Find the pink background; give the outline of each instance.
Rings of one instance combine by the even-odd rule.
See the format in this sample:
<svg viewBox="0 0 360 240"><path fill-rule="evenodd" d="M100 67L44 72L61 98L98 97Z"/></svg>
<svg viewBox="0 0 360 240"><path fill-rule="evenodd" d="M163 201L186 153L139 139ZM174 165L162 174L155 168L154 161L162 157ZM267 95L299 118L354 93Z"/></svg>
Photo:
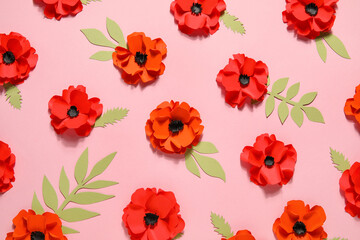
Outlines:
<svg viewBox="0 0 360 240"><path fill-rule="evenodd" d="M214 231L210 221L210 211L223 215L235 231L248 228L257 239L275 239L272 230L272 224L281 214L288 200L302 199L311 206L320 205L326 210L327 218L324 226L330 238L341 236L354 240L360 237L360 222L344 211L344 198L340 195L338 182L341 175L332 165L328 147L333 147L347 156L352 163L360 159L359 132L353 123L345 118L343 108L346 99L353 96L355 88L359 83L360 49L360 32L356 24L360 22L360 2L356 0L340 1L333 31L345 44L352 59L347 61L328 49L328 60L325 65L317 54L314 41L305 42L297 39L282 21L281 13L285 7L285 1L251 0L246 1L226 0L227 8L230 13L239 17L246 27L246 35L235 34L222 24L218 32L207 38L191 38L179 32L170 11L170 1L156 1L134 0L130 1L106 0L89 4L75 17L64 18L60 21L45 19L41 9L30 0L4 1L0 2L0 20L1 32L8 33L15 30L27 37L39 55L38 64L26 82L19 86L24 100L21 111L13 109L5 100L4 91L0 93L1 128L0 139L10 145L17 158L15 187L0 197L0 233L3 239L8 231L12 231L11 219L22 209L29 209L34 191L40 194L43 175L47 175L52 183L57 187L61 168L64 165L68 175L72 175L76 161L85 148L89 147L90 166L113 151L119 152L109 169L97 179L118 181L119 185L100 190L104 193L117 195L114 199L84 207L89 210L101 212L101 216L78 223L65 223L70 227L80 230L80 234L68 235L69 239L77 240L94 239L129 239L121 220L123 208L129 203L131 194L139 187L155 187L174 192L181 207L181 214L186 223L184 239L221 239ZM300 95L312 91L319 91L318 96L313 105L321 110L327 124L312 123L306 119L300 129L290 118L282 126L276 114L265 119L265 102L255 107L247 106L240 110L227 105L215 80L218 71L226 65L230 57L237 52L267 63L272 81L282 77L290 77L289 84L301 82ZM187 102L199 111L205 128L202 140L214 142L220 152L213 156L220 161L227 175L227 183L203 174L201 180L187 171L183 159L154 152L145 135L144 127L151 111L161 102L170 99ZM116 21L126 35L136 31L142 31L152 38L161 37L168 46L168 55L164 61L166 68L165 73L154 83L145 87L128 85L123 82L118 71L111 62L101 62L88 59L94 52L107 49L91 45L79 30L85 28L96 28L105 33L106 16ZM69 86L84 84L90 97L99 97L105 108L125 107L130 109L128 117L114 126L94 129L88 138L75 138L58 136L51 127L47 105L50 98ZM294 146L299 154L293 180L278 191L266 190L250 182L247 170L240 165L240 154L244 146L253 144L255 137L263 133L275 133L278 139ZM71 177L72 188L76 181Z"/></svg>

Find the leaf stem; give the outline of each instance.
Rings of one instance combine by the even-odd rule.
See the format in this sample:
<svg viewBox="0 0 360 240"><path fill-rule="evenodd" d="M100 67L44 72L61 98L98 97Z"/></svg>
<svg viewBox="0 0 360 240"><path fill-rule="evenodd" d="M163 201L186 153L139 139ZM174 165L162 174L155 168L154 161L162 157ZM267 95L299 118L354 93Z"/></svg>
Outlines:
<svg viewBox="0 0 360 240"><path fill-rule="evenodd" d="M266 93L278 99L279 100L284 101L289 104L294 106L298 105L298 103L288 99L276 93L270 92L268 92Z"/></svg>

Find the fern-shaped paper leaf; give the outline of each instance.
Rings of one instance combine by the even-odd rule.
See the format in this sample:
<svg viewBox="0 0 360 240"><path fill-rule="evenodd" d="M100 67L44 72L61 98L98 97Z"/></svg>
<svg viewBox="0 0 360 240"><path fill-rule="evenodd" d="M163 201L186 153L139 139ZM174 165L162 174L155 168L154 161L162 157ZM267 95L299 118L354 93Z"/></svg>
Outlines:
<svg viewBox="0 0 360 240"><path fill-rule="evenodd" d="M227 239L233 236L235 236L234 235L229 224L227 223L223 217L214 213L211 213L211 221L214 227L216 232L223 236L223 237Z"/></svg>
<svg viewBox="0 0 360 240"><path fill-rule="evenodd" d="M333 163L338 170L342 172L346 171L346 170L350 169L350 164L349 162L342 153L336 151L331 148L330 149L331 158L333 162Z"/></svg>
<svg viewBox="0 0 360 240"><path fill-rule="evenodd" d="M102 0L81 0L82 4L86 5L90 3L91 2L99 1L99 2Z"/></svg>
<svg viewBox="0 0 360 240"><path fill-rule="evenodd" d="M241 35L245 34L245 29L243 25L244 24L240 22L236 16L230 15L226 10L220 17L220 18L223 22L225 26L233 31L233 32L243 34Z"/></svg>
<svg viewBox="0 0 360 240"><path fill-rule="evenodd" d="M115 109L111 109L104 113L101 117L96 120L94 127L105 127L107 126L105 125L117 123L116 122L121 120L125 117L126 117L129 110L128 109L118 108L113 108Z"/></svg>
<svg viewBox="0 0 360 240"><path fill-rule="evenodd" d="M6 99L13 107L17 109L21 109L22 99L21 93L19 89L16 86L9 83L5 84L4 84Z"/></svg>

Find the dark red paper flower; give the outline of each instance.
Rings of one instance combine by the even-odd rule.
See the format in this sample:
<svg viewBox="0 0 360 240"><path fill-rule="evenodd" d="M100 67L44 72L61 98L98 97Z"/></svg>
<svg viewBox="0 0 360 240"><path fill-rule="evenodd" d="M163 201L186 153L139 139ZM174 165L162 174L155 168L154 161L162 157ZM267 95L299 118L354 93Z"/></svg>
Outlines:
<svg viewBox="0 0 360 240"><path fill-rule="evenodd" d="M172 13L174 14L175 20L177 22L179 30L189 35L198 34L204 35L213 34L218 30L219 26L219 19L222 12L226 10L226 3L222 0L174 0L171 4L170 8Z"/></svg>
<svg viewBox="0 0 360 240"><path fill-rule="evenodd" d="M223 238L221 239L224 240L256 240L253 235L252 235L250 231L246 230L240 230L242 231L238 231L235 236L232 237L227 239Z"/></svg>
<svg viewBox="0 0 360 240"><path fill-rule="evenodd" d="M49 102L49 108L51 115L51 124L56 132L56 133L60 134L64 133L68 129L74 129L76 133L80 136L88 136L90 133L97 118L101 116L103 109L103 105L99 103L101 99L95 98L89 99L84 86L80 85L76 87L71 86L67 89L63 90L62 96L57 95L52 97Z"/></svg>
<svg viewBox="0 0 360 240"><path fill-rule="evenodd" d="M134 192L131 198L131 202L124 209L124 213L122 217L124 223L132 240L171 240L184 229L185 223L180 214L179 215L180 208L173 193L169 191L169 192L159 189L158 191L154 188L149 188L145 189L139 189Z"/></svg>
<svg viewBox="0 0 360 240"><path fill-rule="evenodd" d="M45 5L44 13L47 18L51 19L55 17L58 21L59 20L63 17L65 17L71 15L75 16L78 13L82 11L83 7L81 0L41 0Z"/></svg>
<svg viewBox="0 0 360 240"><path fill-rule="evenodd" d="M345 104L344 111L345 115L351 118L354 118L360 125L360 86L359 84L356 88L354 97L352 98L347 99L347 100Z"/></svg>
<svg viewBox="0 0 360 240"><path fill-rule="evenodd" d="M0 34L0 86L4 84L9 83L15 85L23 83L24 81L29 75L30 70L34 69L36 65L39 56L35 53L35 49L31 47L30 42L24 37L20 33L12 32L8 35L4 34Z"/></svg>
<svg viewBox="0 0 360 240"><path fill-rule="evenodd" d="M237 106L240 107L244 104L247 98L258 101L263 101L264 96L267 92L267 85L268 77L269 73L267 65L260 61L255 61L254 59L246 57L244 54L235 54L233 59L229 59L229 63L218 73L216 81L225 91L225 101L233 107Z"/></svg>
<svg viewBox="0 0 360 240"><path fill-rule="evenodd" d="M261 186L278 184L281 185L287 184L292 177L293 176L295 164L297 160L297 155L296 151L291 144L285 146L283 142L276 140L275 135L263 134L256 138L256 141L253 146L246 146L240 156L241 160L251 165L250 172L250 180L256 184Z"/></svg>
<svg viewBox="0 0 360 240"><path fill-rule="evenodd" d="M7 144L1 141L0 142L0 193L4 193L13 187L14 186L10 183L15 181L14 171L15 159L15 155L11 153L11 150Z"/></svg>
<svg viewBox="0 0 360 240"><path fill-rule="evenodd" d="M334 23L336 17L335 14L335 6L338 0L286 0L286 10L282 12L283 18L283 22L288 24L289 27L294 28L298 35L313 39L319 36L321 32L326 32L330 31Z"/></svg>
<svg viewBox="0 0 360 240"><path fill-rule="evenodd" d="M358 216L359 219L360 217L360 164L359 162L355 162L351 167L349 170L344 171L341 178L340 179L340 188L344 193L346 204L345 211L349 213L352 217Z"/></svg>

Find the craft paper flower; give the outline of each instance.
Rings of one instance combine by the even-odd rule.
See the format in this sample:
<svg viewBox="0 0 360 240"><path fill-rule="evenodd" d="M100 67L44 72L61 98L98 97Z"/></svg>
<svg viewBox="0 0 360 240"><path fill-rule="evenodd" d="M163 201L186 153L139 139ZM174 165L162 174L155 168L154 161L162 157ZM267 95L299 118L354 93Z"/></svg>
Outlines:
<svg viewBox="0 0 360 240"><path fill-rule="evenodd" d="M226 3L222 0L211 0L213 1L205 0L174 0L171 4L170 9L173 14L178 25L179 30L189 35L196 34L205 34L203 35L214 34L219 28L219 19L222 12L226 10Z"/></svg>
<svg viewBox="0 0 360 240"><path fill-rule="evenodd" d="M70 15L74 16L80 12L82 11L83 7L81 0L41 0L45 5L44 13L46 17L50 19L55 18L59 20L63 17L69 16Z"/></svg>
<svg viewBox="0 0 360 240"><path fill-rule="evenodd" d="M121 71L122 77L126 83L131 84L137 84L141 80L144 84L155 80L158 76L163 74L165 69L165 65L161 62L165 57L167 53L167 47L163 40L159 38L152 40L143 33L141 32L137 32L130 34L127 38L128 49L120 46L117 46L112 56L114 65L118 67Z"/></svg>
<svg viewBox="0 0 360 240"><path fill-rule="evenodd" d="M327 238L327 234L322 227L326 219L326 214L321 206L315 206L310 209L309 205L305 205L303 201L297 200L292 200L294 201L289 201L287 205L284 209L284 213L274 222L273 227L273 231L276 236L278 240L298 240L296 239L302 240L307 239L318 240L322 240Z"/></svg>
<svg viewBox="0 0 360 240"><path fill-rule="evenodd" d="M1 141L0 142L0 193L4 193L13 187L14 186L10 183L15 181L14 173L14 169L15 161L16 160L15 155L11 153L11 150L7 144Z"/></svg>
<svg viewBox="0 0 360 240"><path fill-rule="evenodd" d="M351 168L343 172L342 176L340 179L340 188L344 193L346 204L345 211L349 213L352 217L358 216L360 219L360 164L359 162L355 162L351 167Z"/></svg>
<svg viewBox="0 0 360 240"><path fill-rule="evenodd" d="M282 12L283 18L283 22L288 24L289 27L294 28L298 35L313 39L319 36L321 32L329 32L333 25L336 17L335 14L335 6L338 0L286 0L286 10Z"/></svg>
<svg viewBox="0 0 360 240"><path fill-rule="evenodd" d="M240 157L242 161L247 163L251 166L250 171L250 180L256 184L261 186L278 184L281 185L287 184L293 176L295 164L297 159L297 152L291 144L287 145L280 141L276 140L275 135L263 134L256 138L256 141L253 146L246 146L243 150Z"/></svg>
<svg viewBox="0 0 360 240"><path fill-rule="evenodd" d="M124 210L124 213L122 217L124 223L132 240L154 240L152 239L171 240L178 234L184 230L185 223L179 214L180 208L173 193L171 192L164 191L160 189L158 191L154 188L148 188L146 189L139 189L134 192L131 198L131 201Z"/></svg>
<svg viewBox="0 0 360 240"><path fill-rule="evenodd" d="M352 98L347 99L346 104L345 102L344 112L346 116L350 117L354 117L357 122L360 123L360 86L359 84L356 88L354 97Z"/></svg>
<svg viewBox="0 0 360 240"><path fill-rule="evenodd" d="M236 106L241 107L244 103L247 98L258 101L263 101L264 96L267 92L267 81L269 73L267 65L260 61L255 61L254 59L246 57L244 54L233 54L234 59L229 59L228 65L218 73L216 81L225 91L225 101L234 108Z"/></svg>
<svg viewBox="0 0 360 240"><path fill-rule="evenodd" d="M200 124L202 121L199 113L195 108L191 107L185 102L180 103L172 101L169 102L165 101L156 107L157 108L151 112L150 117L147 121L145 128L146 134L148 136L153 147L161 150L166 153L176 153L181 154L185 153L186 149L198 145L204 126Z"/></svg>
<svg viewBox="0 0 360 240"><path fill-rule="evenodd" d="M101 99L95 98L88 98L85 87L81 85L77 86L78 87L71 86L67 89L63 90L62 96L57 95L52 97L49 102L49 108L51 115L51 124L58 135L69 129L74 129L76 133L80 136L88 136L93 128L94 125L97 118L101 116L103 109L103 105L99 103Z"/></svg>
<svg viewBox="0 0 360 240"><path fill-rule="evenodd" d="M67 240L62 231L62 223L57 215L49 212L46 212L41 215L37 215L33 210L24 211L26 210L21 210L17 216L13 219L13 223L15 227L14 231L7 234L6 240L48 240L52 239L61 240Z"/></svg>
<svg viewBox="0 0 360 240"><path fill-rule="evenodd" d="M8 35L4 34L0 34L0 86L4 84L9 83L15 85L23 83L24 81L29 75L30 70L34 69L37 63L38 57L35 53L35 49L31 47L30 42L24 37L20 33L12 32Z"/></svg>
<svg viewBox="0 0 360 240"><path fill-rule="evenodd" d="M255 239L251 233L250 231L246 230L240 230L242 231L238 231L235 236L232 237L227 239L226 238L222 238L222 240L255 240Z"/></svg>

